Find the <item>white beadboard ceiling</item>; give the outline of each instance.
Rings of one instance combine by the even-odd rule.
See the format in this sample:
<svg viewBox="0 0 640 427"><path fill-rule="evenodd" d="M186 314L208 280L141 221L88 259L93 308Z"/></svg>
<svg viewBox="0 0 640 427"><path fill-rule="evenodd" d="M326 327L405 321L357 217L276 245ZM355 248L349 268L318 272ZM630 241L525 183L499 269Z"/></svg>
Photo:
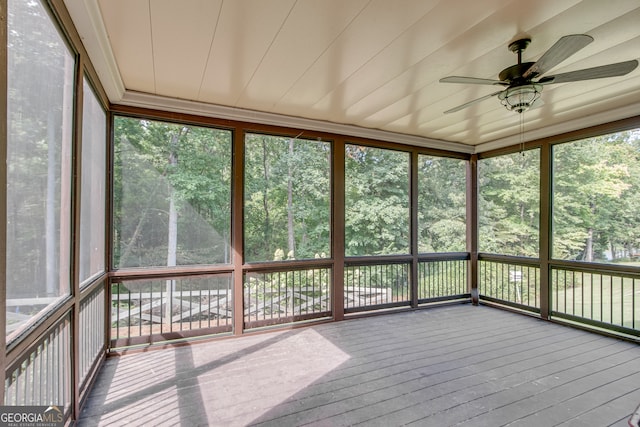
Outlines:
<svg viewBox="0 0 640 427"><path fill-rule="evenodd" d="M596 40L551 70L547 75L640 58L640 0L170 0L64 0L112 102L267 121L344 131L348 134L394 136L386 139L472 152L520 142L520 115L506 110L495 97L455 113L443 114L446 110L497 90L495 86L438 83L440 78L451 75L496 79L501 70L517 62L517 57L506 46L523 35L533 40L523 55L523 61L535 61L563 35L585 33ZM542 95L543 105L523 114L526 140L640 114L640 68L625 76L545 86Z"/></svg>

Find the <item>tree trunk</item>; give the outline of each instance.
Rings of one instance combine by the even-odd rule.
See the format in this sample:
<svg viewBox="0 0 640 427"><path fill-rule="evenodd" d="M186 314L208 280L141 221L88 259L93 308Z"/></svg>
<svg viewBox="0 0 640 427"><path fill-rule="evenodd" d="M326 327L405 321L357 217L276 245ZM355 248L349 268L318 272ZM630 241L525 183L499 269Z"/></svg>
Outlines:
<svg viewBox="0 0 640 427"><path fill-rule="evenodd" d="M58 258L56 252L56 245L59 237L56 228L56 176L57 164L56 160L55 123L55 114L53 110L49 110L47 120L47 138L48 158L46 204L45 228L46 262L46 292L47 296L55 296L57 288L57 268Z"/></svg>
<svg viewBox="0 0 640 427"><path fill-rule="evenodd" d="M268 170L267 151L266 138L262 138L263 160L263 176L264 180L263 197L263 206L265 214L264 225L265 246L268 248L271 241L270 228L270 222L268 202L269 176Z"/></svg>
<svg viewBox="0 0 640 427"><path fill-rule="evenodd" d="M593 247L593 231L594 233L593 227L589 227L587 233L587 237L583 259L584 261L588 262L592 262L594 258ZM596 209L597 205L594 197L590 202L590 209L592 216L592 218L596 218Z"/></svg>
<svg viewBox="0 0 640 427"><path fill-rule="evenodd" d="M592 262L593 260L593 228L589 228L588 231L583 260L587 262Z"/></svg>
<svg viewBox="0 0 640 427"><path fill-rule="evenodd" d="M175 192L170 182L168 183L169 203L168 238L167 261L167 266L172 267L176 266L177 258L177 241L178 217L175 199ZM167 280L166 284L167 302L165 306L165 322L170 324L172 320L172 309L173 295L176 283L175 280ZM176 151L178 143L178 134L174 133L171 138L169 160L169 170L174 169L177 165L178 161Z"/></svg>
<svg viewBox="0 0 640 427"><path fill-rule="evenodd" d="M230 262L229 251L229 236L227 231L226 230L223 232L223 236L224 258L224 263L228 263Z"/></svg>
<svg viewBox="0 0 640 427"><path fill-rule="evenodd" d="M289 139L288 174L287 202L288 230L288 257L295 257L295 246L294 223L293 198L293 169L292 165L294 154L294 139Z"/></svg>

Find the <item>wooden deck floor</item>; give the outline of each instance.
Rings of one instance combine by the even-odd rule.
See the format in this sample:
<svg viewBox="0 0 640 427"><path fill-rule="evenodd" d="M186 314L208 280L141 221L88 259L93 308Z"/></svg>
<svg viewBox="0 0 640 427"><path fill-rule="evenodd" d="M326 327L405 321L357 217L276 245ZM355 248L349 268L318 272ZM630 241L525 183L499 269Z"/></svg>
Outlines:
<svg viewBox="0 0 640 427"><path fill-rule="evenodd" d="M349 425L386 426L404 425L429 426L467 425L476 426L624 426L640 402L640 345L626 342L487 307L461 305L365 318L143 353L108 359L84 408L79 426L130 425L295 426L302 425L335 426Z"/></svg>

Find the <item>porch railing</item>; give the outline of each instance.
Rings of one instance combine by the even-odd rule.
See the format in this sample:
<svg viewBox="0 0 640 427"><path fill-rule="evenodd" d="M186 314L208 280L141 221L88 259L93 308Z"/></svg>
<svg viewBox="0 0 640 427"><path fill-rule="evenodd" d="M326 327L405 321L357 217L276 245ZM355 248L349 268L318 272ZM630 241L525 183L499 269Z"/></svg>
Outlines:
<svg viewBox="0 0 640 427"><path fill-rule="evenodd" d="M35 341L25 353L8 367L6 371L4 405L13 406L56 406L67 417L70 412L71 404L71 378L68 374L71 370L71 316L69 312L54 324L45 334Z"/></svg>
<svg viewBox="0 0 640 427"><path fill-rule="evenodd" d="M536 312L540 312L540 269L535 259L526 259L515 257L502 257L493 259L480 259L478 269L478 282L480 298L483 299L517 307L523 309Z"/></svg>
<svg viewBox="0 0 640 427"><path fill-rule="evenodd" d="M208 275L166 280L122 280L111 285L111 346L118 347L198 336L233 332L232 273L212 273ZM343 299L345 314L397 307L408 307L417 299L418 304L471 298L468 288L468 253L421 255L418 260L416 284L412 285L412 258L408 256L349 258L345 260ZM243 325L237 326L246 329L331 317L333 307L332 262L322 263L269 264L247 266L243 274ZM549 312L552 316L640 336L640 274L627 271L603 271L606 267L596 265L576 266L555 263L550 269L549 284ZM481 254L478 265L478 283L480 300L514 307L536 313L541 311L541 273L538 259ZM89 341L86 359L90 362L93 353L100 350ZM100 321L99 317L86 319L87 324ZM89 366L81 360L81 375ZM412 295L412 289L417 289L417 295Z"/></svg>
<svg viewBox="0 0 640 427"><path fill-rule="evenodd" d="M419 303L447 300L455 298L469 298L470 294L468 288L468 253L461 254L444 257L420 259L418 266L418 297Z"/></svg>
<svg viewBox="0 0 640 427"><path fill-rule="evenodd" d="M225 273L212 275L158 280L137 280L114 282L111 287L111 341L113 348L127 345L146 344L159 341L228 332L232 331L232 275Z"/></svg>
<svg viewBox="0 0 640 427"><path fill-rule="evenodd" d="M409 305L411 300L410 289L410 263L406 261L373 261L369 262L352 260L345 266L344 279L344 309L345 313L369 310L379 308Z"/></svg>
<svg viewBox="0 0 640 427"><path fill-rule="evenodd" d="M244 327L248 329L265 326L331 316L331 268L300 268L299 269L275 270L246 272L244 278Z"/></svg>
<svg viewBox="0 0 640 427"><path fill-rule="evenodd" d="M558 261L552 261L549 270L549 315L558 319L564 319L587 326L605 329L631 336L640 336L640 272L631 271L625 266L605 265ZM479 264L478 274L480 298L488 301L511 306L535 312L540 312L540 270L537 259L488 255L482 255Z"/></svg>
<svg viewBox="0 0 640 427"><path fill-rule="evenodd" d="M106 349L105 335L105 291L104 286L98 287L82 300L80 304L79 337L79 364L80 384L84 387L84 383L101 353Z"/></svg>
<svg viewBox="0 0 640 427"><path fill-rule="evenodd" d="M606 266L601 267L589 265L572 267L564 266L554 266L551 270L551 314L555 316L610 329L629 334L640 336L640 273L608 271Z"/></svg>

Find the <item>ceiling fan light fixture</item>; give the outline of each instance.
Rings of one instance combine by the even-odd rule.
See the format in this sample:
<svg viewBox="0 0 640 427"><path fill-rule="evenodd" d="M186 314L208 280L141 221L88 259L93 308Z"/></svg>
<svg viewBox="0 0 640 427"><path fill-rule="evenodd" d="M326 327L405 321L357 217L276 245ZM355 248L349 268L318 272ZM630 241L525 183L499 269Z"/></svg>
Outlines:
<svg viewBox="0 0 640 427"><path fill-rule="evenodd" d="M498 97L503 105L510 111L521 113L529 109L540 96L542 91L543 86L540 84L536 84L532 83L508 88L500 93Z"/></svg>

